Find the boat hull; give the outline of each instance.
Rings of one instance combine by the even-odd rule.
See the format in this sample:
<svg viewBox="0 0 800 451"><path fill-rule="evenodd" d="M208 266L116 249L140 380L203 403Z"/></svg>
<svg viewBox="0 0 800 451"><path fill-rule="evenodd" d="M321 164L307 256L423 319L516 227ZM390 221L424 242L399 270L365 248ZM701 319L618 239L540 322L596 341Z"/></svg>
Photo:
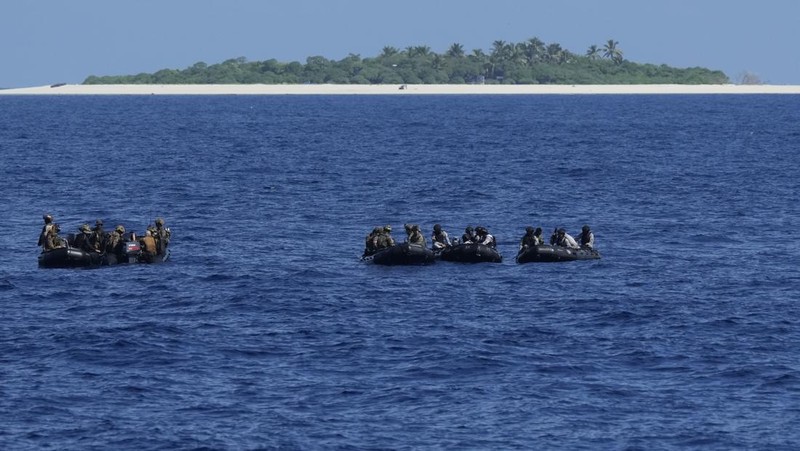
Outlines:
<svg viewBox="0 0 800 451"><path fill-rule="evenodd" d="M486 245L480 244L460 244L443 249L440 254L440 258L444 261L466 263L482 263L486 262L493 263L498 263L502 262L502 255L496 249Z"/></svg>
<svg viewBox="0 0 800 451"><path fill-rule="evenodd" d="M588 260L599 259L602 257L597 250L587 248L573 249L560 246L546 245L540 245L536 246L531 246L517 256L516 261L520 264L536 262L558 262L580 260Z"/></svg>
<svg viewBox="0 0 800 451"><path fill-rule="evenodd" d="M379 251L370 257L364 259L370 261L376 264L389 266L396 265L422 265L434 263L435 259L435 255L433 251L425 247L406 243L402 243Z"/></svg>
<svg viewBox="0 0 800 451"><path fill-rule="evenodd" d="M89 268L122 264L145 263L160 263L168 260L170 253L168 248L163 255L149 256L141 252L138 243L132 242L126 243L126 251L121 255L110 254L90 253L74 247L64 247L42 252L38 258L38 265L42 268Z"/></svg>
<svg viewBox="0 0 800 451"><path fill-rule="evenodd" d="M42 252L38 258L38 266L45 268L71 268L92 267L101 266L105 260L105 256L98 253L89 253L77 248L71 247L64 247Z"/></svg>

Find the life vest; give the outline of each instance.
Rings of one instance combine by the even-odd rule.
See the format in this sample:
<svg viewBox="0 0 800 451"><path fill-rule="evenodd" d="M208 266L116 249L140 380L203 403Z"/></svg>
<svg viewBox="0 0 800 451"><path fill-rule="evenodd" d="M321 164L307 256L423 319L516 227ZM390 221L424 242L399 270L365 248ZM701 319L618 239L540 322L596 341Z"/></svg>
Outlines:
<svg viewBox="0 0 800 451"><path fill-rule="evenodd" d="M155 255L157 252L157 248L155 239L151 236L145 235L141 240L144 252L150 254Z"/></svg>

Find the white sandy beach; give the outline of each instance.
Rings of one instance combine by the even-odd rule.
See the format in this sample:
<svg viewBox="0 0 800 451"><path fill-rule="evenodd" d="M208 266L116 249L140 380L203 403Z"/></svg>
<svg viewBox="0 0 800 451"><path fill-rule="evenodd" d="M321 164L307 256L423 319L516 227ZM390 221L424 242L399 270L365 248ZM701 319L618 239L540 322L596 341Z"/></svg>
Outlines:
<svg viewBox="0 0 800 451"><path fill-rule="evenodd" d="M402 85L396 85L289 84L189 85L81 85L65 84L63 85L45 86L0 90L0 95L389 95L458 95L497 94L530 95L555 94L562 95L621 94L800 94L800 85L736 85L732 84L718 85Z"/></svg>

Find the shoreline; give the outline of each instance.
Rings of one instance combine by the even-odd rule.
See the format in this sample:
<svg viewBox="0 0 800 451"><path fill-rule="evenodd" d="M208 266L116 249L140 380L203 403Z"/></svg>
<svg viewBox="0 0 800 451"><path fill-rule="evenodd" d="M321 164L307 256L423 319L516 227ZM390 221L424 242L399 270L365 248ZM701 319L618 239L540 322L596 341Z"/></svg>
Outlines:
<svg viewBox="0 0 800 451"><path fill-rule="evenodd" d="M273 85L257 84L213 85L157 85L153 84L131 85L88 85L59 84L34 87L0 89L0 96L7 95L488 95L620 95L635 94L639 95L684 94L800 94L800 85L680 85L674 84L612 85L417 85L382 84L378 85L312 84L277 84Z"/></svg>

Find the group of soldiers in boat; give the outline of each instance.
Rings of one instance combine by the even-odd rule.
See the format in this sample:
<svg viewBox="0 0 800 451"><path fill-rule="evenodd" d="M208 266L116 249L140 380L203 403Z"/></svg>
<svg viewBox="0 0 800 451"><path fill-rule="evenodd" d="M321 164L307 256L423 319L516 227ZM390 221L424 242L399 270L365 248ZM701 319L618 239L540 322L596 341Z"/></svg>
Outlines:
<svg viewBox="0 0 800 451"><path fill-rule="evenodd" d="M88 253L121 255L125 243L129 241L138 241L141 246L143 259L147 260L164 255L169 244L171 233L170 229L166 227L163 218L156 218L155 223L148 226L144 236L139 237L132 231L126 235L126 228L121 224L117 225L112 232L105 232L103 220L97 219L93 228L87 222L78 228L78 233L68 235L68 238L62 238L59 234L61 230L59 224L55 223L52 215L46 213L43 217L44 225L39 237L38 244L46 252L67 246L80 249Z"/></svg>
<svg viewBox="0 0 800 451"><path fill-rule="evenodd" d="M431 250L440 251L459 244L482 244L496 249L496 240L486 227L480 226L475 227L467 226L460 240L456 238L451 240L448 233L438 224L434 224L431 238ZM574 249L594 249L594 235L588 225L584 225L577 239L568 234L564 228L555 228L549 239L549 244ZM395 241L391 235L392 228L390 224L382 227L376 227L366 236L364 256L371 256L381 250L396 245ZM518 248L520 253L532 246L542 245L546 244L542 235L542 228L527 226ZM406 240L409 244L427 247L427 242L418 224L405 224L404 228L407 236Z"/></svg>
<svg viewBox="0 0 800 451"><path fill-rule="evenodd" d="M592 250L595 246L594 235L589 226L584 224L577 240L566 232L565 228L555 228L549 239L549 244L551 245L564 247L572 249L578 249L583 248ZM545 244L542 234L541 227L534 228L528 225L525 235L521 239L519 248L520 252L532 246L541 245Z"/></svg>

